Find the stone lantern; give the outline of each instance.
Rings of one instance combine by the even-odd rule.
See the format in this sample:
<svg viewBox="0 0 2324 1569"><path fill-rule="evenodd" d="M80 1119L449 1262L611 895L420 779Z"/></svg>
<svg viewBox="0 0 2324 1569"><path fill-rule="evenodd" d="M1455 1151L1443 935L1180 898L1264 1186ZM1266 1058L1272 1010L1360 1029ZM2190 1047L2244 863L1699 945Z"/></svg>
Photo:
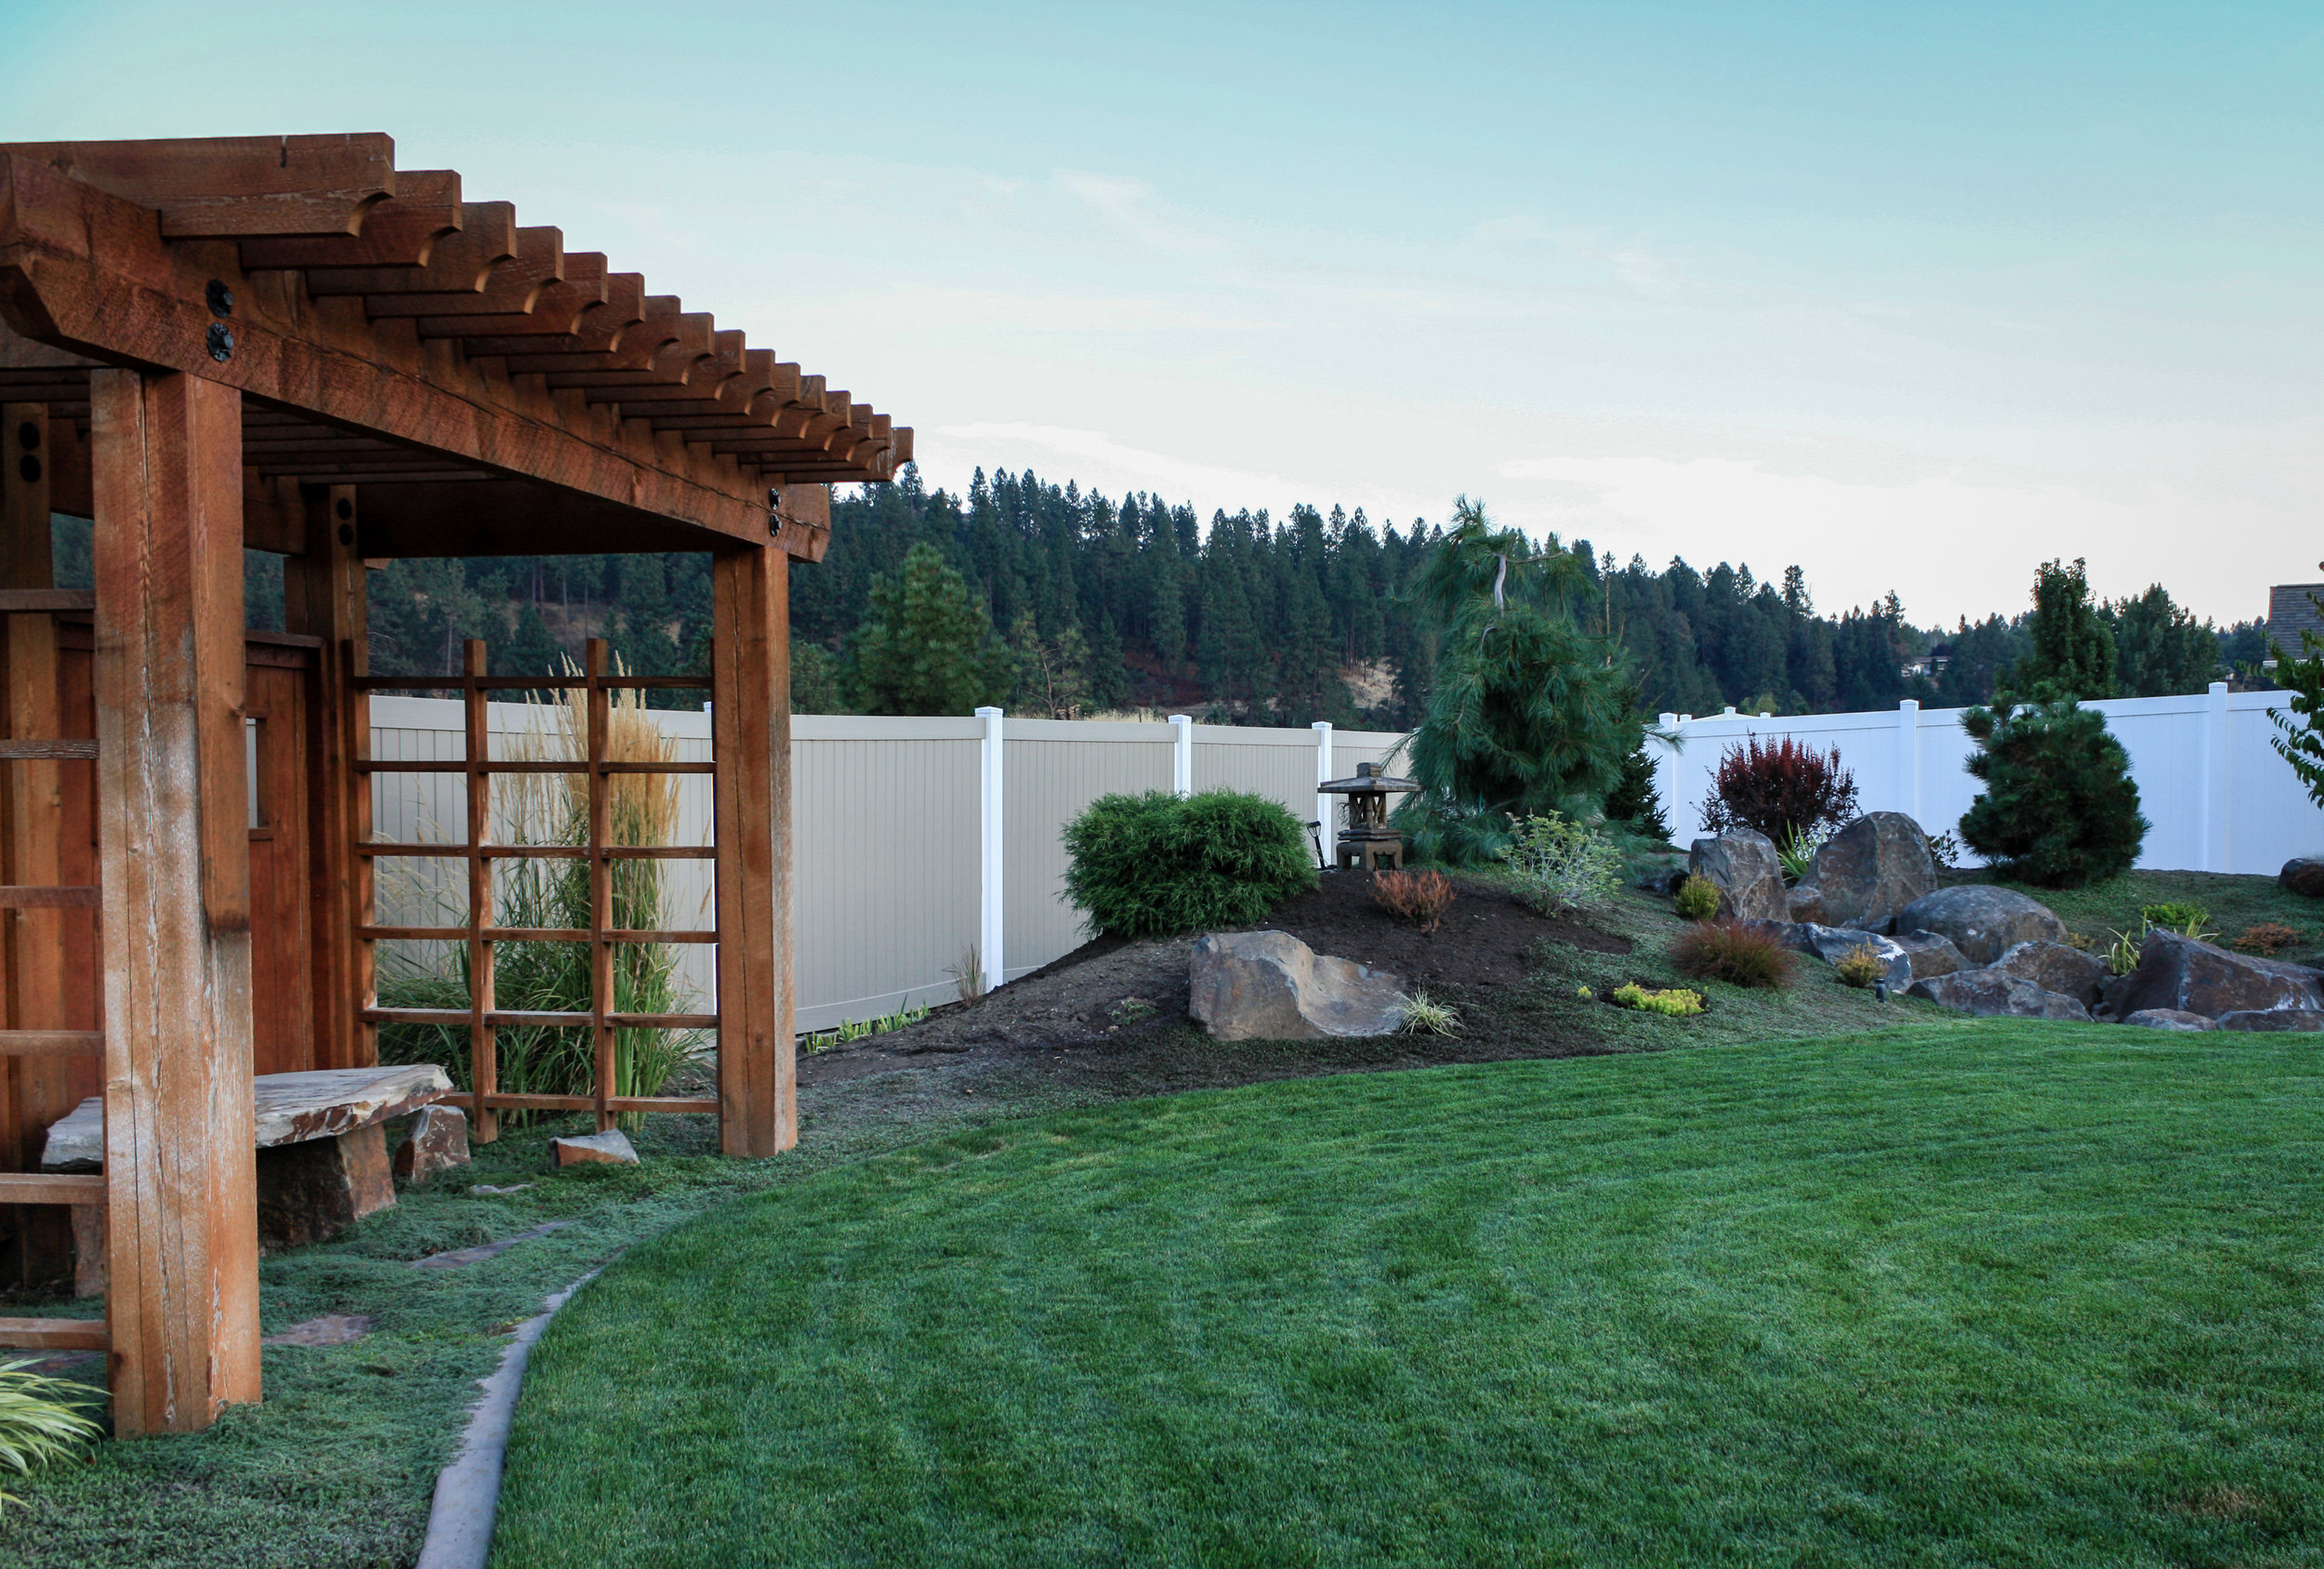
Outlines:
<svg viewBox="0 0 2324 1569"><path fill-rule="evenodd" d="M1404 850L1401 835L1388 824L1389 797L1392 793L1407 793L1419 788L1416 782L1383 774L1375 763L1358 763L1356 776L1318 784L1318 793L1346 796L1347 824L1336 837L1337 865L1360 869L1402 868Z"/></svg>

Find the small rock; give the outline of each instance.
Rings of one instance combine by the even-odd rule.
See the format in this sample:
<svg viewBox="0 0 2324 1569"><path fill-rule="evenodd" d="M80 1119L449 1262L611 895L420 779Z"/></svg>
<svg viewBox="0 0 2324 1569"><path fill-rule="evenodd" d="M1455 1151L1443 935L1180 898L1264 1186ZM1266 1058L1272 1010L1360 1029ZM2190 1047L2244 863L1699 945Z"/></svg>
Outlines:
<svg viewBox="0 0 2324 1569"><path fill-rule="evenodd" d="M598 1163L619 1164L639 1164L639 1158L630 1141L620 1128L616 1127L588 1136L552 1139L549 1145L553 1165L559 1168L577 1164Z"/></svg>
<svg viewBox="0 0 2324 1569"><path fill-rule="evenodd" d="M2064 943L2050 942L2031 942L2015 944L1994 962L1994 967L2031 981L2046 990L2072 997L2088 1007L2100 1001L2102 984L2109 975L2106 962L2095 956Z"/></svg>
<svg viewBox="0 0 2324 1569"><path fill-rule="evenodd" d="M2324 1032L2324 1009L2290 1008L2229 1011L2217 1020L2218 1029L2249 1032Z"/></svg>
<svg viewBox="0 0 2324 1569"><path fill-rule="evenodd" d="M1912 982L1908 993L1975 1016L2090 1021L2089 1009L2074 998L2048 991L2030 980L1987 966Z"/></svg>
<svg viewBox="0 0 2324 1569"><path fill-rule="evenodd" d="M410 1267L416 1269L439 1270L461 1267L494 1258L522 1241L547 1235L574 1223L569 1220L552 1220L509 1236L466 1248L429 1255L411 1261Z"/></svg>
<svg viewBox="0 0 2324 1569"><path fill-rule="evenodd" d="M495 1195L511 1194L528 1190L537 1185L530 1182L506 1186L496 1186L489 1184L472 1184L469 1191L473 1194Z"/></svg>
<svg viewBox="0 0 2324 1569"><path fill-rule="evenodd" d="M369 1316L332 1314L307 1320L261 1339L261 1345L283 1346L326 1347L353 1343L370 1333L375 1323Z"/></svg>
<svg viewBox="0 0 2324 1569"><path fill-rule="evenodd" d="M1789 890L1784 882L1780 859L1773 842L1750 829L1732 829L1716 837L1693 840L1689 857L1689 870L1710 880L1721 891L1716 916L1723 919L1784 921L1789 916Z"/></svg>
<svg viewBox="0 0 2324 1569"><path fill-rule="evenodd" d="M2324 1009L2324 977L2304 966L2234 953L2176 932L2150 931L2141 945L2139 962L2115 1005L2119 1014L2155 1009L2181 1009L2217 1019L2236 1011Z"/></svg>
<svg viewBox="0 0 2324 1569"><path fill-rule="evenodd" d="M1913 979L1908 955L1893 940L1867 930L1836 928L1812 923L1759 922L1743 923L1752 930L1765 933L1789 949L1835 965L1855 949L1868 943L1888 967L1882 978L1898 990L1908 986Z"/></svg>
<svg viewBox="0 0 2324 1569"><path fill-rule="evenodd" d="M1989 966L2010 948L2024 942L2063 942L2067 934L2066 925L2049 909L2022 893L1990 885L1966 884L1935 890L1911 902L1897 912L1894 925L1900 930L1924 930L1948 939L1973 966Z"/></svg>
<svg viewBox="0 0 2324 1569"><path fill-rule="evenodd" d="M2287 890L2308 898L2324 898L2324 859L2299 857L2288 861L2278 873L2279 885Z"/></svg>
<svg viewBox="0 0 2324 1569"><path fill-rule="evenodd" d="M2171 1031L2214 1031L2220 1026L2212 1020L2201 1015L2176 1009L2140 1009L2120 1021L2122 1024Z"/></svg>
<svg viewBox="0 0 2324 1569"><path fill-rule="evenodd" d="M467 1120L463 1112L454 1107L432 1105L423 1108L415 1118L403 1142L395 1150L394 1177L414 1183L423 1182L435 1174L470 1164Z"/></svg>
<svg viewBox="0 0 2324 1569"><path fill-rule="evenodd" d="M1971 967L1959 950L1948 939L1930 931L1916 930L1897 933L1891 940L1905 952L1911 964L1913 979L1921 980L1952 973Z"/></svg>
<svg viewBox="0 0 2324 1569"><path fill-rule="evenodd" d="M1813 882L1802 881L1788 890L1788 919L1793 924L1828 924L1828 916L1820 890Z"/></svg>
<svg viewBox="0 0 2324 1569"><path fill-rule="evenodd" d="M1902 908L1937 889L1937 875L1925 835L1917 821L1899 811L1874 811L1858 818L1838 830L1818 850L1812 880L1821 891L1823 920L1839 927L1886 932Z"/></svg>
<svg viewBox="0 0 2324 1569"><path fill-rule="evenodd" d="M1262 930L1204 935L1194 943L1190 962L1191 1013L1218 1039L1288 1039L1388 1035L1400 1028L1405 1009L1400 979L1340 957L1315 955L1305 943L1283 931Z"/></svg>

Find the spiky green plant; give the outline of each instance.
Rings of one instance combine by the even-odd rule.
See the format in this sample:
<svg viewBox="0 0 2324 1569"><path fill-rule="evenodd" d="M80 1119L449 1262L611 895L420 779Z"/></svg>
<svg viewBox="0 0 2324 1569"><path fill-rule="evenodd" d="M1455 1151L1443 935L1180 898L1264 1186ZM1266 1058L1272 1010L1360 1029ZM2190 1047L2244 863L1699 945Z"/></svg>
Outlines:
<svg viewBox="0 0 2324 1569"><path fill-rule="evenodd" d="M1481 505L1463 497L1456 505L1454 525L1420 576L1412 597L1443 631L1438 669L1426 711L1408 745L1409 769L1419 788L1399 810L1396 820L1421 858L1472 864L1507 852L1512 820L1557 811L1587 822L1602 816L1606 799L1622 785L1625 761L1639 748L1644 729L1631 708L1631 681L1615 643L1578 626L1572 605L1592 592L1586 568L1552 536L1539 546L1516 530L1493 528Z"/></svg>
<svg viewBox="0 0 2324 1569"><path fill-rule="evenodd" d="M590 870L586 860L521 858L495 863L494 920L500 927L574 930L591 926ZM587 1012L592 1006L589 945L576 943L525 942L497 943L494 969L495 1002L503 1010ZM588 781L583 774L511 773L499 776L491 828L501 843L577 846L588 842ZM504 1093L588 1095L594 1080L594 1044L588 1028L502 1025L495 1033L496 1079ZM469 955L461 944L431 944L383 954L379 988L384 1006L465 1009L470 995ZM659 1094L677 1072L704 1054L709 1039L702 1031L624 1026L614 1035L613 1097ZM680 816L677 775L626 772L608 776L610 843L646 848L672 843ZM627 943L614 946L612 1011L641 1013L680 1012L683 990L677 950L670 944ZM609 863L609 929L658 930L670 926L665 866L653 859L625 859ZM383 1060L442 1062L463 1089L474 1088L469 1039L466 1029L390 1024L380 1031ZM614 762L673 762L676 748L634 692L621 692L609 704L606 758ZM511 745L510 761L567 760L586 754L587 695L576 691Z"/></svg>
<svg viewBox="0 0 2324 1569"><path fill-rule="evenodd" d="M101 1427L83 1407L92 1397L86 1389L31 1372L32 1362L21 1360L0 1364L0 1466L29 1476L35 1468L77 1455L102 1434ZM0 1506L18 1501L10 1495L0 1493Z"/></svg>

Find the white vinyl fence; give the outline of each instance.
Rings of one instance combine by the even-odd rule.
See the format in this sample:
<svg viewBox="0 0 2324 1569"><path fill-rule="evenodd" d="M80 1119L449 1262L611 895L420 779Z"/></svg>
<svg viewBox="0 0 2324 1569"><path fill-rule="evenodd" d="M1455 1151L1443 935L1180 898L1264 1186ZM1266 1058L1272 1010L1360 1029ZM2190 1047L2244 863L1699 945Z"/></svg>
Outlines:
<svg viewBox="0 0 2324 1569"><path fill-rule="evenodd" d="M1181 719L1156 723L1009 719L989 709L969 718L793 717L792 736L797 1021L802 1032L956 997L963 971L992 984L1036 969L1087 940L1080 916L1059 897L1066 864L1061 830L1103 793L1229 786L1281 799L1301 822L1331 822L1314 786L1385 758L1402 738L1389 733L1201 726ZM382 840L458 843L465 827L460 775L375 773L375 830ZM461 756L461 707L456 701L382 696L372 699L374 758L449 759ZM449 924L466 893L462 864L421 859L382 864L380 915L390 924ZM487 719L495 758L529 745L561 755L556 711L545 705L490 704ZM667 898L673 926L709 925L711 876L708 863L668 862ZM680 775L678 843L710 842L711 781ZM709 714L673 709L654 714L685 762L709 758ZM680 946L682 971L703 1008L710 1007L716 982L712 950ZM504 796L521 775L495 778L496 822Z"/></svg>
<svg viewBox="0 0 2324 1569"><path fill-rule="evenodd" d="M2143 810L2152 824L2138 862L2141 867L2272 875L2293 855L2324 852L2324 819L2289 766L2269 746L2270 709L2289 702L2282 692L2232 692L2216 682L2204 694L2093 702L2129 755ZM1660 750L1657 787L1677 843L1697 836L1723 752L1751 735L1766 742L1788 736L1820 751L1836 746L1858 786L1861 811L1904 811L1933 834L1952 831L1983 787L1963 767L1976 746L1960 725L1961 709L1923 710L1908 700L1894 711L1771 718L1727 713L1707 718L1661 715L1662 728L1679 736L1678 747Z"/></svg>

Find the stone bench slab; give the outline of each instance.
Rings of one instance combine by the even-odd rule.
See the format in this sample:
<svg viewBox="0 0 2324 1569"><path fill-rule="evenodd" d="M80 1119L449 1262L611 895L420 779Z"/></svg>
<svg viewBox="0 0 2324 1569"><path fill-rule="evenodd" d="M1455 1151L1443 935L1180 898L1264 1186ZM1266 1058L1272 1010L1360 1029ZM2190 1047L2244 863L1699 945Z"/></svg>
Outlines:
<svg viewBox="0 0 2324 1569"><path fill-rule="evenodd" d="M431 1063L387 1067L327 1070L258 1075L254 1079L255 1146L261 1149L343 1135L412 1112L453 1091L444 1069ZM103 1152L102 1097L89 1097L50 1128L41 1163L43 1170L101 1170Z"/></svg>

